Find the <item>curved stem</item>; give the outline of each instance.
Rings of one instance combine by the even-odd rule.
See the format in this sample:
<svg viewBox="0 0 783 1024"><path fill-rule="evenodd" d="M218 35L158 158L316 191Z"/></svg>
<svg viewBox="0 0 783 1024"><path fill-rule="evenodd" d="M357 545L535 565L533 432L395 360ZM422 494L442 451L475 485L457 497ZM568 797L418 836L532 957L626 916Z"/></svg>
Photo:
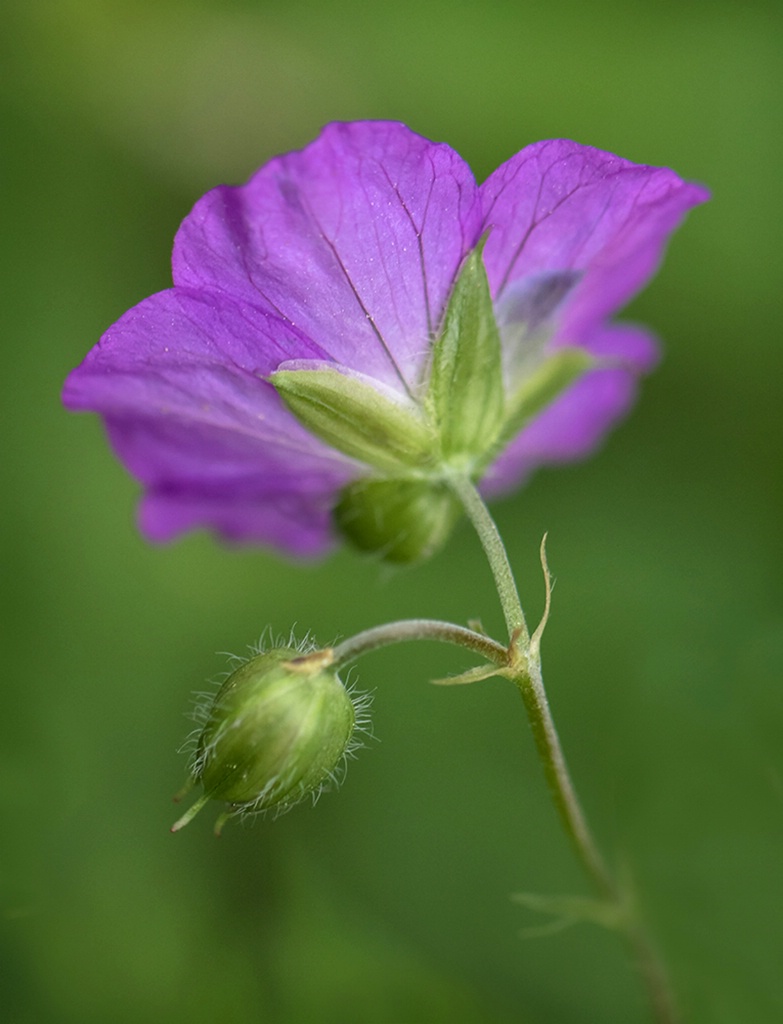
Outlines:
<svg viewBox="0 0 783 1024"><path fill-rule="evenodd" d="M619 896L615 882L591 832L571 778L546 695L539 659L525 659L527 665L512 677L521 693L550 792L564 828L584 869L602 896L616 902Z"/></svg>
<svg viewBox="0 0 783 1024"><path fill-rule="evenodd" d="M535 657L524 675L514 677L522 695L552 798L567 834L583 867L601 896L619 909L618 929L624 936L632 952L642 981L647 991L655 1020L660 1024L678 1024L680 1017L665 967L633 904L615 880L592 834L572 782L545 692L539 658Z"/></svg>
<svg viewBox="0 0 783 1024"><path fill-rule="evenodd" d="M517 635L523 644L529 642L529 635L517 588L504 545L493 519L477 490L468 478L458 476L450 479L449 483L462 504L480 539L492 571L510 637Z"/></svg>
<svg viewBox="0 0 783 1024"><path fill-rule="evenodd" d="M592 834L571 778L549 705L543 681L540 656L540 640L546 618L530 638L505 548L490 513L475 487L466 479L456 479L451 482L478 534L492 569L510 637L508 668L502 673L514 681L521 693L552 798L564 829L583 868L602 898L617 910L617 926L630 946L646 989L657 1024L677 1024L680 1019L664 967L632 903L616 882ZM542 560L547 586L547 611L550 583L542 544Z"/></svg>
<svg viewBox="0 0 783 1024"><path fill-rule="evenodd" d="M668 976L666 968L645 928L637 920L631 920L624 930L627 941L634 957L641 978L649 997L655 1021L659 1024L681 1024L682 1018Z"/></svg>
<svg viewBox="0 0 783 1024"><path fill-rule="evenodd" d="M483 634L448 622L425 619L409 619L386 624L368 629L337 645L331 650L332 662L336 667L343 666L372 651L396 643L420 640L429 640L447 643L465 648L499 666L507 666L509 653L505 647Z"/></svg>

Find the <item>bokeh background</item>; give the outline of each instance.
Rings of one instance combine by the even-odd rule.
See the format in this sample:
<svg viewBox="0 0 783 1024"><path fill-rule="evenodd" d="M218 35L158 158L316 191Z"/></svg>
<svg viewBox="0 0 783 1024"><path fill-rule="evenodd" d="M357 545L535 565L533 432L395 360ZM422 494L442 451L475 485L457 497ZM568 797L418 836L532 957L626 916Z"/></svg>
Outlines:
<svg viewBox="0 0 783 1024"><path fill-rule="evenodd" d="M426 645L384 651L362 661L359 682L375 693L375 739L357 759L340 794L213 840L209 812L171 837L190 697L226 667L221 651L243 652L268 625L285 634L294 623L326 642L391 618L422 615L501 626L488 572L467 527L426 567L394 573L344 551L317 565L290 564L267 552L228 549L203 534L154 549L134 529L136 486L110 456L97 418L66 415L57 397L64 375L125 309L168 284L171 238L193 201L216 182L238 182L273 154L306 144L329 119L392 117L461 151L480 179L527 142L563 135L706 182L715 193L676 237L660 276L627 312L665 338L665 358L630 419L588 464L544 472L496 510L532 618L543 605L537 547L546 529L557 588L544 654L551 700L581 794L606 849L630 870L670 964L689 1023L762 1024L783 1020L783 618L781 614L781 108L783 13L770 2L614 0L405 0L372 6L361 0L201 0L6 0L0 19L2 134L2 656L0 892L0 1004L8 1024L235 1022L354 1024L633 1024L647 1020L644 1001L617 937L585 924L544 939L519 936L541 920L511 901L512 892L587 892L551 811L517 694L501 681L448 690L426 680L466 666L459 654Z"/></svg>

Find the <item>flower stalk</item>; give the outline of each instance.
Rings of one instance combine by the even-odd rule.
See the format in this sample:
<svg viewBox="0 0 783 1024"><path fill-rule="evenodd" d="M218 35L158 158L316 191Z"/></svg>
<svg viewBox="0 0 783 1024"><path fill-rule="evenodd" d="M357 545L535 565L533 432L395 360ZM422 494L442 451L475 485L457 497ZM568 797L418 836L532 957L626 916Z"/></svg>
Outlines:
<svg viewBox="0 0 783 1024"><path fill-rule="evenodd" d="M444 621L423 619L409 619L386 624L368 629L337 645L332 650L334 666L338 669L354 661L365 654L389 645L417 640L428 640L460 646L483 657L494 665L504 669L508 662L508 651L504 646L479 632Z"/></svg>
<svg viewBox="0 0 783 1024"><path fill-rule="evenodd" d="M479 537L491 568L509 632L508 664L500 673L513 681L521 693L549 790L562 824L580 863L607 908L603 923L610 922L625 938L633 954L657 1024L677 1024L681 1020L665 969L633 902L615 879L593 836L570 775L544 687L540 654L540 642L549 612L551 593L551 580L545 556L545 537L540 548L546 585L546 606L541 623L530 637L503 541L489 512L477 490L467 478L456 478L452 485Z"/></svg>
<svg viewBox="0 0 783 1024"><path fill-rule="evenodd" d="M518 645L527 646L530 638L517 587L504 545L496 525L476 488L467 477L455 476L449 482L477 533L490 565L503 611L510 640L516 635Z"/></svg>
<svg viewBox="0 0 783 1024"><path fill-rule="evenodd" d="M535 909L583 907L582 911L566 911L573 920L580 916L619 931L632 953L647 993L656 1024L678 1024L681 1020L665 969L626 886L618 884L593 835L572 781L545 691L539 647L550 609L551 581L545 554L545 537L540 548L546 587L546 600L543 618L533 633L529 632L503 541L488 510L474 485L465 476L449 481L478 534L492 570L509 633L507 646L476 630L439 620L421 619L402 620L370 628L332 647L300 656L287 663L293 670L307 670L311 663L322 669L339 670L366 654L397 643L424 640L453 644L481 656L485 663L456 677L435 681L442 683L468 683L499 675L511 680L520 691L549 789L558 816L579 861L597 893L598 901L521 896L518 901Z"/></svg>

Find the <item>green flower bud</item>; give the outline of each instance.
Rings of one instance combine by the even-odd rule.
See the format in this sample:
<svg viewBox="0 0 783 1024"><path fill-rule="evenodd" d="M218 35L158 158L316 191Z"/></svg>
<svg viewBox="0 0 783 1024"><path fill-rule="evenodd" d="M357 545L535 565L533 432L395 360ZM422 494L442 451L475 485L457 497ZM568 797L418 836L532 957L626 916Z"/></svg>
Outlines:
<svg viewBox="0 0 783 1024"><path fill-rule="evenodd" d="M171 829L177 832L211 799L224 801L230 806L218 820L215 830L218 834L227 819L235 815L269 810L284 811L310 794L315 796L339 773L346 755L352 751L352 734L364 705L360 699L356 705L334 670L330 669L331 651L327 649L304 655L292 647L276 648L252 658L229 675L209 707L202 710L204 724L196 744L190 780L183 792L200 782L204 793Z"/></svg>
<svg viewBox="0 0 783 1024"><path fill-rule="evenodd" d="M414 563L429 557L444 544L460 514L461 508L457 499L445 484L426 480L369 480L359 480L345 489L334 513L335 523L344 536L362 551L379 555L384 560L400 564Z"/></svg>

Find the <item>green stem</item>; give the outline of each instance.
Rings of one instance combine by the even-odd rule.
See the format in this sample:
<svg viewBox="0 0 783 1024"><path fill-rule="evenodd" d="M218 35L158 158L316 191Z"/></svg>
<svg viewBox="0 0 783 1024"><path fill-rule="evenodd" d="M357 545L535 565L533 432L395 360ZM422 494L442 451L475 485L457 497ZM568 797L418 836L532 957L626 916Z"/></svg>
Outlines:
<svg viewBox="0 0 783 1024"><path fill-rule="evenodd" d="M374 650L396 643L420 640L429 640L447 643L465 648L499 666L507 666L509 653L505 647L483 634L454 624L437 620L421 619L410 619L386 624L368 629L336 645L332 650L332 664L339 668Z"/></svg>
<svg viewBox="0 0 783 1024"><path fill-rule="evenodd" d="M589 827L570 775L545 692L539 659L525 659L526 664L515 672L511 677L521 692L549 789L564 828L582 865L601 896L613 901L618 901L618 891Z"/></svg>
<svg viewBox="0 0 783 1024"><path fill-rule="evenodd" d="M529 634L516 585L504 545L493 519L474 485L466 477L454 477L448 482L461 502L478 535L483 547L493 574L510 638L517 636L522 645L529 643Z"/></svg>
<svg viewBox="0 0 783 1024"><path fill-rule="evenodd" d="M680 1019L664 967L634 907L617 884L591 832L570 775L548 702L542 676L539 644L546 618L530 638L504 545L492 517L477 490L468 479L451 480L451 486L458 496L480 539L492 570L510 637L508 668L502 673L514 681L521 693L550 792L564 829L584 870L603 899L618 910L618 925L632 951L647 991L657 1024L676 1024ZM542 546L542 558L547 586L547 612L550 583Z"/></svg>

